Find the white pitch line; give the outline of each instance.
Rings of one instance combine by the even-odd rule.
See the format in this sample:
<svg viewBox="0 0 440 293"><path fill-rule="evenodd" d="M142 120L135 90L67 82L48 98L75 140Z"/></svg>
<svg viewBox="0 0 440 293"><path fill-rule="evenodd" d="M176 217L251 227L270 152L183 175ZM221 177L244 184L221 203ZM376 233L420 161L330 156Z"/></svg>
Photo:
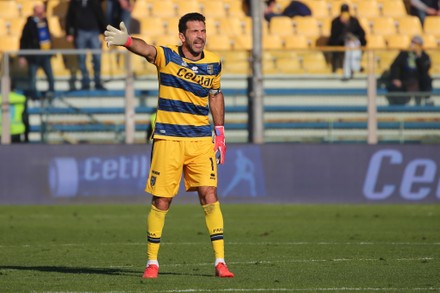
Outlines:
<svg viewBox="0 0 440 293"><path fill-rule="evenodd" d="M334 246L338 245L357 246L378 246L382 245L395 246L435 246L440 245L440 242L369 242L226 242L227 246L237 245L242 246L244 245L261 246L273 245L278 246L294 246L311 245ZM27 248L45 246L84 246L88 245L97 246L139 246L146 245L146 242L120 242L118 243L52 243L30 244L18 244L16 245L12 244L0 245L0 247L23 247ZM182 246L205 245L209 242L209 238L206 242L164 242L160 244L163 246Z"/></svg>
<svg viewBox="0 0 440 293"><path fill-rule="evenodd" d="M316 288L248 288L238 288L216 289L178 289L174 290L152 291L149 292L166 293L171 293L210 292L305 292L314 291L312 292L321 291L333 291L337 292L346 291L369 291L378 292L401 291L436 291L440 290L440 288L431 287L423 288L390 288L352 287L326 288L321 288Z"/></svg>

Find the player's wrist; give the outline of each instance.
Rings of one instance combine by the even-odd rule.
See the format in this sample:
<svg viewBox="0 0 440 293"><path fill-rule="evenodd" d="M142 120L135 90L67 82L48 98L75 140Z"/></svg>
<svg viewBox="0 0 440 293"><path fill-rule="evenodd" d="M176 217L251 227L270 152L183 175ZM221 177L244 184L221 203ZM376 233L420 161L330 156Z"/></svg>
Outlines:
<svg viewBox="0 0 440 293"><path fill-rule="evenodd" d="M129 35L124 45L124 47L128 47L127 48L131 46L133 42L133 40L131 36Z"/></svg>
<svg viewBox="0 0 440 293"><path fill-rule="evenodd" d="M224 136L224 126L216 126L214 127L215 133L215 135L218 136Z"/></svg>

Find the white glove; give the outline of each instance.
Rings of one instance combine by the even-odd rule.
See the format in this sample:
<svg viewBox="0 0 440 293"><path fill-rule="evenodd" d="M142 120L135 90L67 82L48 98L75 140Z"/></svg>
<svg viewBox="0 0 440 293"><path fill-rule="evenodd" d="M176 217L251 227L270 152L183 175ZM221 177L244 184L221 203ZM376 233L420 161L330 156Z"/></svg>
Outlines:
<svg viewBox="0 0 440 293"><path fill-rule="evenodd" d="M106 31L104 32L105 38L106 43L107 41L107 46L109 47L113 45L117 45L124 46L128 47L131 43L132 40L124 23L125 22L121 22L119 26L121 30L119 30L109 24L106 28Z"/></svg>

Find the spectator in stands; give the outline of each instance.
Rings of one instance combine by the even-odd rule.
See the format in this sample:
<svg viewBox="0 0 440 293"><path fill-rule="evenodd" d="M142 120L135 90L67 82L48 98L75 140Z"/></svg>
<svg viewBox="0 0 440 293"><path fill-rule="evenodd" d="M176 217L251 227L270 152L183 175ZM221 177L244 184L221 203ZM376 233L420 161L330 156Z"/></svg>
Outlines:
<svg viewBox="0 0 440 293"><path fill-rule="evenodd" d="M78 49L101 49L101 42L99 38L104 31L106 26L104 14L99 0L71 0L69 3L66 19L66 26L67 42L74 42L75 47ZM93 53L92 58L94 75L95 89L101 90L105 90L101 80L101 54ZM90 80L88 71L86 65L86 55L82 53L79 57L79 65L82 76L82 89L86 90L90 89Z"/></svg>
<svg viewBox="0 0 440 293"><path fill-rule="evenodd" d="M414 96L416 105L421 105L423 100L425 105L433 105L429 95L425 94L413 94L416 92L432 92L432 80L429 71L431 64L430 56L423 50L423 39L419 36L414 36L411 41L411 44L409 50L401 51L392 64L390 68L390 82L387 87L389 92L406 92L411 94L400 96L387 96L390 105L403 105L408 103L413 95Z"/></svg>
<svg viewBox="0 0 440 293"><path fill-rule="evenodd" d="M337 46L341 47L345 46L351 49L345 52L333 52L332 57L332 69L334 73L339 68L340 68L345 56L347 57L345 64L346 68L344 70L344 81L352 77L353 73L356 69L360 69L360 64L355 63L360 61L360 50L353 50L356 48L366 45L365 31L360 24L358 19L350 14L350 10L348 4L342 4L340 10L340 15L333 19L331 25L331 32L328 43L329 46ZM351 60L353 62L347 62L347 60Z"/></svg>
<svg viewBox="0 0 440 293"><path fill-rule="evenodd" d="M131 14L134 8L134 4L135 4L134 0L106 0L106 14L107 22L113 26L118 26L121 21L125 23L129 29L130 28L131 18Z"/></svg>
<svg viewBox="0 0 440 293"><path fill-rule="evenodd" d="M28 17L26 22L23 28L20 40L20 49L48 50L51 49L51 37L48 22L46 16L44 3L40 2L35 4L33 11L33 15ZM47 78L48 84L48 90L46 95L52 97L54 93L54 78L50 58L51 60L51 55L47 54L48 55L28 55L19 57L19 64L21 67L28 66L29 89L29 96L32 100L39 98L39 96L36 85L37 73L38 68L42 68Z"/></svg>
<svg viewBox="0 0 440 293"><path fill-rule="evenodd" d="M420 20L423 27L424 21L426 16L431 15L440 15L440 1L438 0L410 0L411 7L410 12L411 14L417 16Z"/></svg>
<svg viewBox="0 0 440 293"><path fill-rule="evenodd" d="M264 10L264 17L266 21L270 21L272 17L283 16L293 17L298 16L309 16L312 14L310 8L306 5L300 1L292 1L286 6L282 12L283 13L277 13L277 4L276 0L269 0L265 2L266 6Z"/></svg>

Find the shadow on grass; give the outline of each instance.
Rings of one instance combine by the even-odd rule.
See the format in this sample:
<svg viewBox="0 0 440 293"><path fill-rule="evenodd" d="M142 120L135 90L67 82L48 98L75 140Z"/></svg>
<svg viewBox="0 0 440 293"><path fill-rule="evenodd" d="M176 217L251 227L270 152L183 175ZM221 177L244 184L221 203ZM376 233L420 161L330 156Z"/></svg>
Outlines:
<svg viewBox="0 0 440 293"><path fill-rule="evenodd" d="M141 272L137 270L129 270L117 268L99 268L77 267L55 266L0 266L0 270L2 269L17 270L29 271L50 272L72 274L90 274L111 275L124 275L141 274Z"/></svg>
<svg viewBox="0 0 440 293"><path fill-rule="evenodd" d="M132 270L117 268L99 268L77 267L55 266L17 266L11 265L9 266L0 266L0 270L4 269L9 270L29 271L48 272L60 273L71 274L87 274L110 275L136 275L141 277L143 271L136 270ZM187 276L213 277L214 276L209 274L191 273L167 272L160 272L159 275Z"/></svg>

